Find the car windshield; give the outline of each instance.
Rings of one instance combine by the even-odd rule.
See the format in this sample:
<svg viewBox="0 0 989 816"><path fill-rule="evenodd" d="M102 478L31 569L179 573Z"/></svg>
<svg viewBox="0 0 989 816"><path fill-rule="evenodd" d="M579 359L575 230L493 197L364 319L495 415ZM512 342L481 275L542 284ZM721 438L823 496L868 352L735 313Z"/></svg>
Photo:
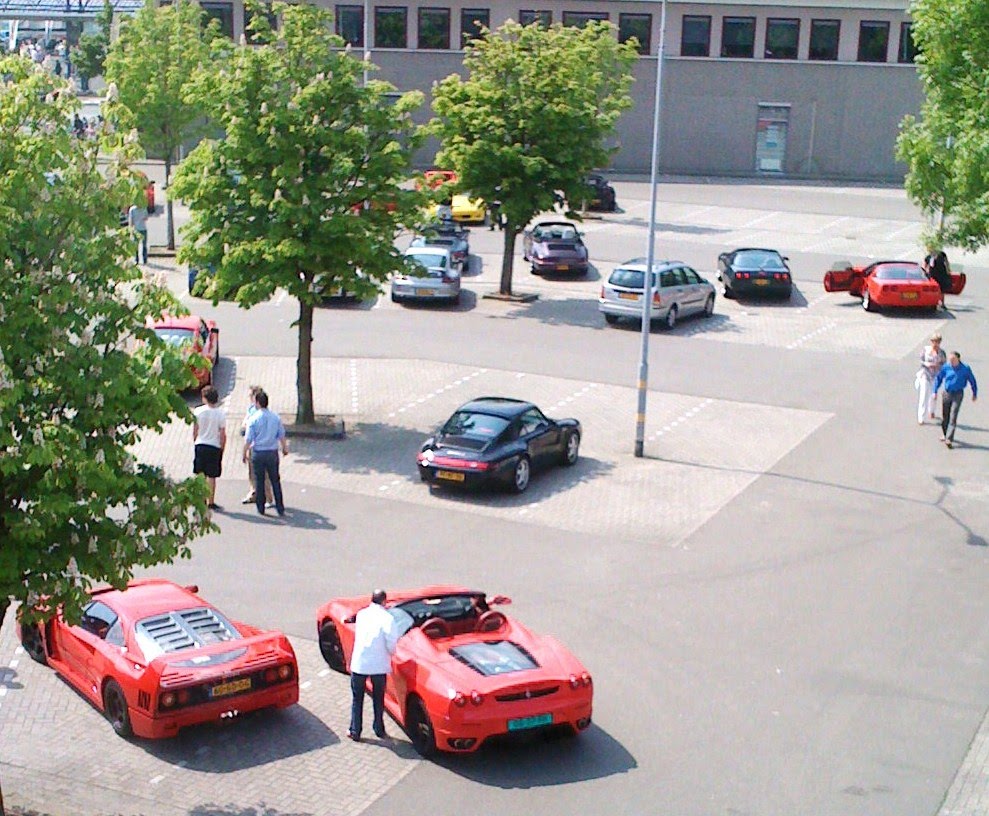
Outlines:
<svg viewBox="0 0 989 816"><path fill-rule="evenodd" d="M483 594L452 594L411 600L396 605L388 610L398 625L401 635L413 627L422 625L429 618L440 618L449 622L457 622L477 617L488 608Z"/></svg>
<svg viewBox="0 0 989 816"><path fill-rule="evenodd" d="M901 281L921 281L927 279L920 267L912 264L884 264L876 267L875 276L878 280Z"/></svg>
<svg viewBox="0 0 989 816"><path fill-rule="evenodd" d="M190 329L171 327L161 327L155 329L155 334L162 340L169 345L179 347L192 344L196 333Z"/></svg>
<svg viewBox="0 0 989 816"><path fill-rule="evenodd" d="M449 237L444 237L433 235L427 235L422 240L423 243L435 246L452 247L456 244L456 239Z"/></svg>
<svg viewBox="0 0 989 816"><path fill-rule="evenodd" d="M771 270L783 270L786 268L782 258L777 251L770 250L744 250L735 254L734 265L741 268L750 269L748 268Z"/></svg>
<svg viewBox="0 0 989 816"><path fill-rule="evenodd" d="M497 438L509 425L509 420L505 418L483 413L467 411L458 411L446 422L441 431L441 435L448 438L487 441Z"/></svg>
<svg viewBox="0 0 989 816"><path fill-rule="evenodd" d="M619 268L614 270L609 279L609 283L613 285L628 288L642 290L644 285L644 271ZM656 286L656 277L654 273L653 278L653 286Z"/></svg>
<svg viewBox="0 0 989 816"><path fill-rule="evenodd" d="M135 639L146 659L150 661L163 654L193 649L212 644L242 639L240 633L224 615L217 610L206 606L150 616L141 620L135 626Z"/></svg>
<svg viewBox="0 0 989 816"><path fill-rule="evenodd" d="M539 665L531 654L522 647L508 640L470 643L453 647L448 651L451 655L483 676L490 676L537 669Z"/></svg>
<svg viewBox="0 0 989 816"><path fill-rule="evenodd" d="M446 256L438 253L418 252L410 252L405 256L408 260L426 269L432 269L436 268L443 269L446 265Z"/></svg>

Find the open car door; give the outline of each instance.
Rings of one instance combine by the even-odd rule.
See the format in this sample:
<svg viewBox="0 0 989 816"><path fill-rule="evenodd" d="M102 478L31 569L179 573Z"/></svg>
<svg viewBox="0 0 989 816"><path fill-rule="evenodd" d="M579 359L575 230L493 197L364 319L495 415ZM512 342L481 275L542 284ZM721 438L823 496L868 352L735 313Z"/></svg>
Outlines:
<svg viewBox="0 0 989 816"><path fill-rule="evenodd" d="M841 262L833 265L831 269L824 275L824 287L827 292L833 292L848 291L855 295L861 294L865 283L864 267L853 267L850 262Z"/></svg>
<svg viewBox="0 0 989 816"><path fill-rule="evenodd" d="M955 273L950 275L951 281L951 287L949 293L953 295L957 295L961 294L965 287L966 283L966 275L963 273Z"/></svg>

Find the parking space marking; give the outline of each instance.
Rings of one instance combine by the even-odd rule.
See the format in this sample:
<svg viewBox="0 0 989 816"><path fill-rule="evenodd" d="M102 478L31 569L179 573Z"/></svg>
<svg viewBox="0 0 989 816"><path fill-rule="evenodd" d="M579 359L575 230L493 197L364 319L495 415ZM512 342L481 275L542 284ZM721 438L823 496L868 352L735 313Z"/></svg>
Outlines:
<svg viewBox="0 0 989 816"><path fill-rule="evenodd" d="M440 387L433 391L408 402L388 414L388 418L395 418L397 415L405 413L427 402L440 396L446 392L461 386L471 381L477 377L487 372L487 369L482 368Z"/></svg>
<svg viewBox="0 0 989 816"><path fill-rule="evenodd" d="M668 424L656 431L647 438L647 441L654 441L663 435L671 432L681 425L684 424L699 413L715 402L712 398L706 398L697 405L682 414Z"/></svg>
<svg viewBox="0 0 989 816"><path fill-rule="evenodd" d="M350 365L350 378L351 400L351 410L354 414L358 414L359 408L358 383L357 366L357 361L351 358Z"/></svg>
<svg viewBox="0 0 989 816"><path fill-rule="evenodd" d="M156 786L166 778L166 774L160 774L153 777L149 780L149 785Z"/></svg>
<svg viewBox="0 0 989 816"><path fill-rule="evenodd" d="M808 341L817 337L836 328L838 324L830 319L828 322L816 329L803 335L785 347L789 350L793 350L798 348Z"/></svg>
<svg viewBox="0 0 989 816"><path fill-rule="evenodd" d="M566 406L598 387L598 383L588 383L583 387L575 391L571 394L561 399L555 404L548 406L547 410L552 411Z"/></svg>

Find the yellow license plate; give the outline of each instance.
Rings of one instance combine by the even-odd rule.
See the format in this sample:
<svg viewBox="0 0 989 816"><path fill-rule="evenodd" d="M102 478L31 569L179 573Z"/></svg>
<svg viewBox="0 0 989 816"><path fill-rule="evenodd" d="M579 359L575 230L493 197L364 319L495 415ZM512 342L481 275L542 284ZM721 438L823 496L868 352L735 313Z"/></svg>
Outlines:
<svg viewBox="0 0 989 816"><path fill-rule="evenodd" d="M918 292L902 292L902 298L906 300L914 300L918 298Z"/></svg>
<svg viewBox="0 0 989 816"><path fill-rule="evenodd" d="M433 290L426 288L415 288L414 292L416 296L424 296L428 297L433 295Z"/></svg>
<svg viewBox="0 0 989 816"><path fill-rule="evenodd" d="M619 293L618 295L620 299L634 300L638 300L640 296L634 293Z"/></svg>
<svg viewBox="0 0 989 816"><path fill-rule="evenodd" d="M558 264L555 268L559 271L565 271L569 269L568 265L564 264Z"/></svg>
<svg viewBox="0 0 989 816"><path fill-rule="evenodd" d="M250 677L246 677L224 683L214 686L210 689L210 697L215 698L229 695L248 690L251 688L252 682Z"/></svg>
<svg viewBox="0 0 989 816"><path fill-rule="evenodd" d="M761 286L765 286L769 284L769 280L767 279L756 279L752 281L756 285Z"/></svg>
<svg viewBox="0 0 989 816"><path fill-rule="evenodd" d="M436 478L458 482L465 482L465 474L459 472L440 470L438 470L436 474Z"/></svg>

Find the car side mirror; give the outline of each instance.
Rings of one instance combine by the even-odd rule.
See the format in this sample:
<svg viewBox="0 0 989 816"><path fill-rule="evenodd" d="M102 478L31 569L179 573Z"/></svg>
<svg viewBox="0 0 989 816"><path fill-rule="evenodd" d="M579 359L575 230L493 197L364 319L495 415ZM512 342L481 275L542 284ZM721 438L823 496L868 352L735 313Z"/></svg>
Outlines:
<svg viewBox="0 0 989 816"><path fill-rule="evenodd" d="M783 256L783 261L787 262L790 260L788 256Z"/></svg>
<svg viewBox="0 0 989 816"><path fill-rule="evenodd" d="M191 584L183 587L184 590L193 594L199 594L199 586L195 584Z"/></svg>
<svg viewBox="0 0 989 816"><path fill-rule="evenodd" d="M210 333L214 335L218 335L219 331L219 328L214 326L210 329Z"/></svg>
<svg viewBox="0 0 989 816"><path fill-rule="evenodd" d="M503 595L497 595L492 598L488 600L489 605L508 605L512 603L512 601L510 597Z"/></svg>

